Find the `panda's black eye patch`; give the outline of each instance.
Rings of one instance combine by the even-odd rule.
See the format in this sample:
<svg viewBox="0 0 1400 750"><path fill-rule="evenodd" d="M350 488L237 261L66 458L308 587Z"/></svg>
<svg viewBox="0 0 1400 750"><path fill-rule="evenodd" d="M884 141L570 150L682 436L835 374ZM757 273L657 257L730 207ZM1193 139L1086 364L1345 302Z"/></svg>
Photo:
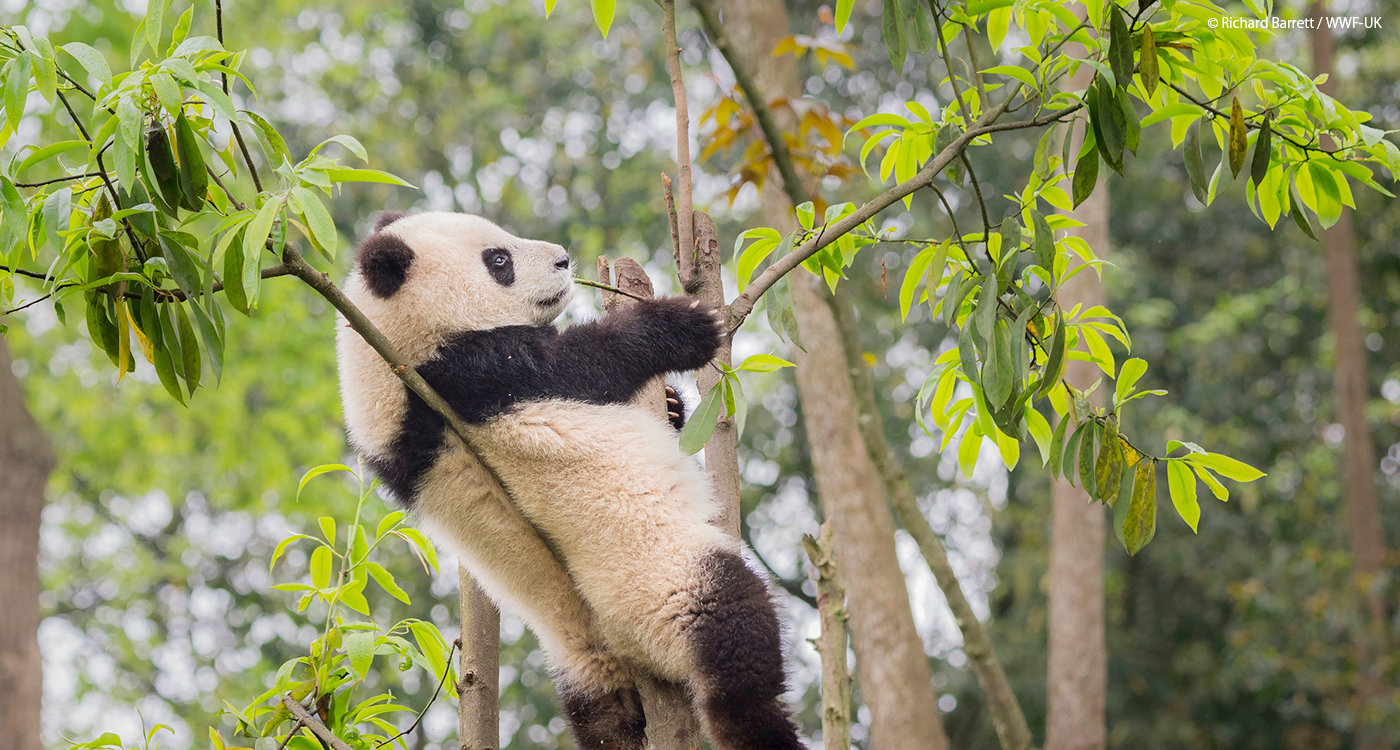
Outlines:
<svg viewBox="0 0 1400 750"><path fill-rule="evenodd" d="M482 259L488 271L498 284L509 287L514 282L515 278L513 259L509 251L502 248L490 248L482 252Z"/></svg>

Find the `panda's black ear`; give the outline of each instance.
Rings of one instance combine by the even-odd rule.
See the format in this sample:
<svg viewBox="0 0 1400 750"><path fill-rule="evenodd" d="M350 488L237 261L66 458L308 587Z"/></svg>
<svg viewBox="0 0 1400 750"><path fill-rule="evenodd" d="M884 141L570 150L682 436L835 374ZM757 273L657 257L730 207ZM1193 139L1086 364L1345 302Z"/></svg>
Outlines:
<svg viewBox="0 0 1400 750"><path fill-rule="evenodd" d="M387 211L379 214L374 223L374 232L379 232L387 226L407 215L403 212L397 211Z"/></svg>
<svg viewBox="0 0 1400 750"><path fill-rule="evenodd" d="M388 298L394 295L405 281L410 267L414 259L414 252L403 240L393 234L375 233L360 244L357 261L361 275L370 291L381 298Z"/></svg>

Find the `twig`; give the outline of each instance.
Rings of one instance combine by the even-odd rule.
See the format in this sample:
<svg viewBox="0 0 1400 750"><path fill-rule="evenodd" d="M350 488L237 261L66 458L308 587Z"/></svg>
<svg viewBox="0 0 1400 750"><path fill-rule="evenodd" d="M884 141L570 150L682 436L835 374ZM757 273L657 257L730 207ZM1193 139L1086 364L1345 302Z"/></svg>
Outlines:
<svg viewBox="0 0 1400 750"><path fill-rule="evenodd" d="M33 300L7 310L0 310L0 316L6 316L24 310L52 297L54 293L51 292Z"/></svg>
<svg viewBox="0 0 1400 750"><path fill-rule="evenodd" d="M942 191L934 184L931 183L928 186L938 197L951 221L954 234L958 239L961 245L963 235L958 226L954 212Z"/></svg>
<svg viewBox="0 0 1400 750"><path fill-rule="evenodd" d="M970 160L964 150L960 155L962 161L967 170L973 186L980 210L982 220L984 227L984 237L989 237L991 233L991 226L988 217L987 210L980 184Z"/></svg>
<svg viewBox="0 0 1400 750"><path fill-rule="evenodd" d="M679 236L678 219L671 179L664 171L661 176L664 200L666 205L669 222L670 233L673 245L673 256L676 260L678 275L682 275L680 263L682 256Z"/></svg>
<svg viewBox="0 0 1400 750"><path fill-rule="evenodd" d="M206 171L215 182L216 184L225 194L239 211L247 210L247 206L238 199L225 184L217 173L206 163Z"/></svg>
<svg viewBox="0 0 1400 750"><path fill-rule="evenodd" d="M75 175L71 175L34 183L23 183L17 182L13 184L17 187L24 188L36 188L56 183L80 180L102 175L98 172L90 172L85 174Z"/></svg>
<svg viewBox="0 0 1400 750"><path fill-rule="evenodd" d="M769 106L750 71L738 60L730 40L722 27L710 0L694 0L693 5L699 13L706 33L729 65L737 83L748 101L782 178L785 190L796 205L812 200L805 186L799 178L785 140L777 126Z"/></svg>
<svg viewBox="0 0 1400 750"><path fill-rule="evenodd" d="M278 746L276 750L284 750L290 742L291 740L302 727L303 723L300 718L297 718L287 736Z"/></svg>
<svg viewBox="0 0 1400 750"><path fill-rule="evenodd" d="M352 750L349 745L337 737L317 718L308 712L306 708L288 695L283 694L281 698L282 702L295 717L333 750Z"/></svg>
<svg viewBox="0 0 1400 750"><path fill-rule="evenodd" d="M648 298L610 285L581 278L575 278L574 281L579 284L626 296L636 300L643 301L647 300Z"/></svg>
<svg viewBox="0 0 1400 750"><path fill-rule="evenodd" d="M452 660L461 641L458 639L453 642L446 660L443 674L437 687L430 699L417 716L414 722L410 726L393 737L386 739L374 745L376 749L394 741L417 729L427 711L437 699L451 670Z"/></svg>
<svg viewBox="0 0 1400 750"><path fill-rule="evenodd" d="M1280 131L1272 130L1273 135L1306 152L1313 152L1330 156L1336 161L1336 154L1351 147L1342 148L1330 150L1325 148L1299 143ZM1217 117L1229 117L1229 114L1212 106L1209 101L1199 100L1177 84L1163 81L1174 90L1194 104L1210 112ZM1246 120L1246 129L1258 129L1263 126ZM1227 91L1222 97L1232 92Z"/></svg>
<svg viewBox="0 0 1400 750"><path fill-rule="evenodd" d="M236 119L231 119L230 123L232 131L244 161L247 166L256 190L261 193L262 187L258 173L249 152ZM222 11L222 0L215 0L216 12L216 28L217 40L222 48L224 43ZM229 95L229 86L227 73L220 72L223 94Z"/></svg>
<svg viewBox="0 0 1400 750"><path fill-rule="evenodd" d="M689 138L688 108L679 54L680 50L677 40L675 16L675 0L662 0L663 16L663 33L666 46L666 58L676 109L678 179L675 218L676 258L677 272L683 287L690 286L690 270L696 265L693 229L692 169Z"/></svg>
<svg viewBox="0 0 1400 750"><path fill-rule="evenodd" d="M821 684L822 711L821 716L824 750L845 750L849 748L851 681L846 655L848 643L845 591L840 582L834 554L829 521L821 525L820 538L804 535L802 542L812 563L811 577L816 584L818 592L817 603L821 624L821 633L814 643L821 658L822 669Z"/></svg>
<svg viewBox="0 0 1400 750"><path fill-rule="evenodd" d="M969 26L965 25L963 27L965 45L966 45L976 87L984 110L990 106L990 102L984 82Z"/></svg>

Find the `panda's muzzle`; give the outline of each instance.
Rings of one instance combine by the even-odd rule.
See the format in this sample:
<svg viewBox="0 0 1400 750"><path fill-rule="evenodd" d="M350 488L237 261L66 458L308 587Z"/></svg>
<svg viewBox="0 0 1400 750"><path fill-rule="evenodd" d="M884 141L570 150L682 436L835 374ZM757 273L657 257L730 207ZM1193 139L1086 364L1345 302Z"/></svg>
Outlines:
<svg viewBox="0 0 1400 750"><path fill-rule="evenodd" d="M565 288L555 295L549 298L537 302L536 304L541 307L546 308L552 307L560 303L566 296L570 290L567 286Z"/></svg>

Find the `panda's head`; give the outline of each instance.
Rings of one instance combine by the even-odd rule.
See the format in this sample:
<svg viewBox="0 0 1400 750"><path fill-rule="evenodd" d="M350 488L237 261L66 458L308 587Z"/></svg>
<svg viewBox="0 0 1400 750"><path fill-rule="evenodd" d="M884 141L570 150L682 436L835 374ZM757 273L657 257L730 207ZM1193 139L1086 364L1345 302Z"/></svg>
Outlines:
<svg viewBox="0 0 1400 750"><path fill-rule="evenodd" d="M545 324L555 319L569 302L573 289L572 267L565 249L552 243L515 237L485 218L462 213L428 212L410 215L387 213L379 217L373 233L360 244L353 272L347 281L347 292L366 315L398 345L411 345L462 330L483 330L505 326Z"/></svg>

